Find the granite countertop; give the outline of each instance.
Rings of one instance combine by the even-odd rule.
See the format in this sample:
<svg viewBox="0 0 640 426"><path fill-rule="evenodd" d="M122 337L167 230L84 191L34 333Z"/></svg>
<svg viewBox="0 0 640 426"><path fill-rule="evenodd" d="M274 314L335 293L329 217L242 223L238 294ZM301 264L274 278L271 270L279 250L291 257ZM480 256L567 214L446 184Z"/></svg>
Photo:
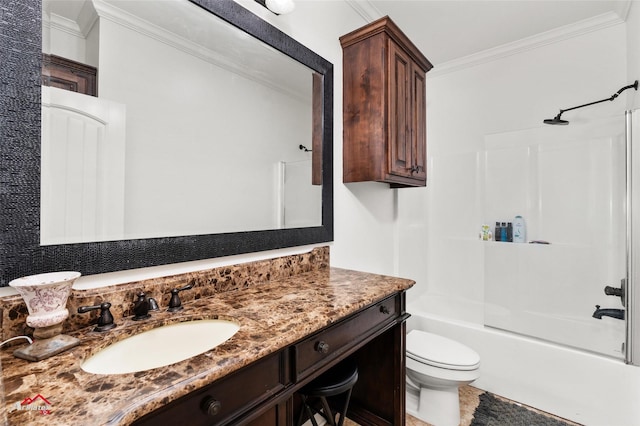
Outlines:
<svg viewBox="0 0 640 426"><path fill-rule="evenodd" d="M15 347L0 349L5 408L9 425L125 425L166 404L307 336L395 292L408 289L415 283L411 280L334 268L324 268L249 288L221 293L183 304L184 309L178 313L169 313L163 310L152 313L152 318L143 322L134 322L130 318L116 319L117 327L105 333L96 333L89 327L70 334L82 340L80 345L66 352L39 362L29 362L12 356ZM115 375L97 375L84 372L79 364L90 355L110 344L133 334L163 324L203 318L232 319L240 323L240 330L230 339L212 350L176 364L143 372ZM35 399L32 405L39 405L36 400L40 396L50 402L50 413L33 410L17 410L18 406L27 398Z"/></svg>

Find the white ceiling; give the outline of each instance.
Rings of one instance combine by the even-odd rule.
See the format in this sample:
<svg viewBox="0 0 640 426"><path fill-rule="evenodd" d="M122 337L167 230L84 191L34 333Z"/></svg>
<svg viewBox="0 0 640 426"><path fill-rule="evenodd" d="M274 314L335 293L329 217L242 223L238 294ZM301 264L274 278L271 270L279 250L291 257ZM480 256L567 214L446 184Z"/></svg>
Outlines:
<svg viewBox="0 0 640 426"><path fill-rule="evenodd" d="M481 52L488 56L490 51L498 49L509 50L516 43L533 43L532 38L551 39L558 34L569 35L624 21L632 4L637 3L636 7L640 7L640 0L345 0L368 22L386 15L391 17L436 67L440 71L457 66L457 62L471 60L470 56L477 55ZM56 12L69 17L77 14L84 0L48 0L57 8ZM336 0L298 0L296 1L317 2L322 7L323 2ZM144 3L153 3L154 0L145 0ZM439 66L446 63L445 68Z"/></svg>
<svg viewBox="0 0 640 426"><path fill-rule="evenodd" d="M433 64L437 65L528 38L579 23L581 27L596 26L604 22L623 22L632 3L640 0L505 0L499 1L477 0L346 0L367 19L371 20L388 15L396 22Z"/></svg>

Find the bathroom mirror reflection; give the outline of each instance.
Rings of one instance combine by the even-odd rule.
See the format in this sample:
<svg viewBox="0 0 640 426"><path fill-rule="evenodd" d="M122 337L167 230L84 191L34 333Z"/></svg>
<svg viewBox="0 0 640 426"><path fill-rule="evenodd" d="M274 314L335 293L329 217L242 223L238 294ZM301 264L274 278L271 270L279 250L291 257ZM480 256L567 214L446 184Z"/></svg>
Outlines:
<svg viewBox="0 0 640 426"><path fill-rule="evenodd" d="M314 120L319 122L322 115L313 110L313 100L322 98L322 88L313 82L322 75L188 1L43 0L43 53L95 67L97 74L97 97L62 89L53 82L42 88L42 140L41 245L208 234L322 226L322 181L313 177Z"/></svg>
<svg viewBox="0 0 640 426"><path fill-rule="evenodd" d="M147 267L328 242L333 240L333 65L317 54L232 0L189 0L189 6L197 5L195 10L206 16L216 17L241 30L236 36L241 39L254 38L267 46L311 70L313 110L311 144L312 184L322 190L320 225L226 232L204 231L196 235L182 235L151 238L129 238L75 243L41 244L41 192L48 190L41 186L42 128L42 104L43 30L41 0L16 0L0 22L6 36L1 41L7 59L0 62L0 76L4 90L13 95L19 108L8 108L2 114L4 139L0 147L0 156L4 159L0 173L3 182L2 227L0 246L3 260L0 264L0 286L5 286L13 279L42 272L61 270L80 271L84 276L108 272ZM199 188L198 196L217 199L217 206L224 210L226 200L220 198L218 188L228 185L231 177L225 176L191 184ZM243 165L243 157L256 155L256 150L248 150L239 158L209 159L207 167L211 176L218 167L213 160L236 164L236 169L248 175L253 172ZM142 87L157 69L146 69L142 73L127 77ZM150 1L136 1L119 3L152 3L156 6L186 0ZM241 128L247 130L257 118L246 114ZM292 148L297 155L310 155L298 147L307 144L296 141ZM195 208L190 198L187 205L180 206L180 218L185 210ZM200 118L212 124L216 116L201 114ZM190 118L179 115L171 118L178 124ZM186 28L192 34L204 31L201 27ZM173 69L177 64L166 62L162 67ZM252 147L264 140L265 136L261 134ZM183 17L173 16L168 18L183 22ZM227 138L226 144L239 143ZM286 127L295 125L288 119ZM180 78L180 74L173 74L172 79ZM228 43L227 50L235 50ZM234 100L222 99L228 104ZM203 109L214 108L208 104Z"/></svg>

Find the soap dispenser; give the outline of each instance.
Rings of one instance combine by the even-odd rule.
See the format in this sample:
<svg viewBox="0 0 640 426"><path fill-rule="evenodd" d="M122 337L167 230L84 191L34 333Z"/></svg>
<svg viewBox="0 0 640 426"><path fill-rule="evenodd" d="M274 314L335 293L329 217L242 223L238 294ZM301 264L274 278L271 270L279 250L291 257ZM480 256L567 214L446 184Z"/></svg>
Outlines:
<svg viewBox="0 0 640 426"><path fill-rule="evenodd" d="M515 217L513 224L513 243L526 243L526 232L524 219L519 215Z"/></svg>

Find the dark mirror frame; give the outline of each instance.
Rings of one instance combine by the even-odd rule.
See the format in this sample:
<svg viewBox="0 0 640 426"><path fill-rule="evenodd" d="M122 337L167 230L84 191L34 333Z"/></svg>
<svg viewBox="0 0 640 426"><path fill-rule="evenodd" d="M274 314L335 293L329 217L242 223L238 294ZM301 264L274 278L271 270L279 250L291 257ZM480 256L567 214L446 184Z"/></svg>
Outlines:
<svg viewBox="0 0 640 426"><path fill-rule="evenodd" d="M0 24L0 286L7 286L10 280L23 276L52 271L75 270L87 275L168 264L333 241L333 65L312 51L232 0L190 0L204 9L202 13L210 12L303 64L323 76L322 195L322 225L315 227L117 241L41 246L39 230L40 214L41 75L42 47L42 0L13 0L4 5ZM223 182L212 182L212 187Z"/></svg>

